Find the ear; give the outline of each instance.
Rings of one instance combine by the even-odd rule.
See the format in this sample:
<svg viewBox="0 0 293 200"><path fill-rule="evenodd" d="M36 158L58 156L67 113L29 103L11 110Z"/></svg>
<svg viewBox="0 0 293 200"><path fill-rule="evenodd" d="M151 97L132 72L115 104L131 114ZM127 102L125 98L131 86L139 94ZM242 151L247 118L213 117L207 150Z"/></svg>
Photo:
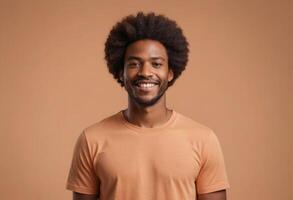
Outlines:
<svg viewBox="0 0 293 200"><path fill-rule="evenodd" d="M173 70L171 69L169 69L168 76L168 81L169 83L172 79L173 81L174 75Z"/></svg>

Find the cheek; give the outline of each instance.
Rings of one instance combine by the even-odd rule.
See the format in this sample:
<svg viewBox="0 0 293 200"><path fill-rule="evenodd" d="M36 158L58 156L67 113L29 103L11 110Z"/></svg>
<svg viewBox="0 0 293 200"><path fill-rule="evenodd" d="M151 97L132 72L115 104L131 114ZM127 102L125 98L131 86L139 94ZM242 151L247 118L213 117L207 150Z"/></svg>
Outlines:
<svg viewBox="0 0 293 200"><path fill-rule="evenodd" d="M164 80L168 80L169 75L167 71L161 71L163 72L159 72L158 75L159 76L161 80L166 81Z"/></svg>
<svg viewBox="0 0 293 200"><path fill-rule="evenodd" d="M128 67L130 68L127 67L124 71L125 75L132 76L138 73L139 70L138 67Z"/></svg>
<svg viewBox="0 0 293 200"><path fill-rule="evenodd" d="M127 70L126 72L125 70L124 76L126 79L127 80L133 80L136 75L136 72L133 70Z"/></svg>

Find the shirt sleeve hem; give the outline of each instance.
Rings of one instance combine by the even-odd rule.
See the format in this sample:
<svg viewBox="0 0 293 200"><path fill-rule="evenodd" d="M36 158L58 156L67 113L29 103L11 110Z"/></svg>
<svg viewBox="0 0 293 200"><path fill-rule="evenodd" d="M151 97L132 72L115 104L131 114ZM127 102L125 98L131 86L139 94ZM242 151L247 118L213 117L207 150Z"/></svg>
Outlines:
<svg viewBox="0 0 293 200"><path fill-rule="evenodd" d="M66 189L76 192L83 194L98 194L97 189L89 188L84 187L75 185L68 183L66 185Z"/></svg>
<svg viewBox="0 0 293 200"><path fill-rule="evenodd" d="M230 186L228 182L223 181L223 182L218 183L207 187L198 188L197 191L198 194L210 193L213 192L226 189L230 188Z"/></svg>

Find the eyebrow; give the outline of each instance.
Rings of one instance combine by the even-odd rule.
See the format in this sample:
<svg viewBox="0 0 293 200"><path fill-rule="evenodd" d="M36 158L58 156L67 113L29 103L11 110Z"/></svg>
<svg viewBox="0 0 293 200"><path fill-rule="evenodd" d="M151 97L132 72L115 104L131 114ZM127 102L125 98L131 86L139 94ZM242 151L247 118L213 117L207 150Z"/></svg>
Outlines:
<svg viewBox="0 0 293 200"><path fill-rule="evenodd" d="M134 59L137 60L144 60L140 57L134 56L129 56L127 59L127 61ZM166 59L160 56L155 56L150 58L152 59L150 60L162 59L164 62L165 60Z"/></svg>

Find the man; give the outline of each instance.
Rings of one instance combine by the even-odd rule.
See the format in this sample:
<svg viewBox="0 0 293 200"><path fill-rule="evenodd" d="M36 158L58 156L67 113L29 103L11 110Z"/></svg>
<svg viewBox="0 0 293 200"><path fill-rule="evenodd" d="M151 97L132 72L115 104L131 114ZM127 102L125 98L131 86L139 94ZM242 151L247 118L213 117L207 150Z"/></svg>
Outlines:
<svg viewBox="0 0 293 200"><path fill-rule="evenodd" d="M129 15L113 27L105 44L105 57L109 71L121 86L125 88L128 93L128 108L120 111L84 129L77 141L75 148L71 167L66 188L73 191L73 199L86 200L196 200L226 200L226 190L229 186L225 169L224 161L220 145L216 136L211 129L194 121L175 111L166 107L166 89L171 86L184 70L188 60L188 44L181 30L175 22L162 15L157 15L153 13L145 14L140 12L135 16Z"/></svg>

